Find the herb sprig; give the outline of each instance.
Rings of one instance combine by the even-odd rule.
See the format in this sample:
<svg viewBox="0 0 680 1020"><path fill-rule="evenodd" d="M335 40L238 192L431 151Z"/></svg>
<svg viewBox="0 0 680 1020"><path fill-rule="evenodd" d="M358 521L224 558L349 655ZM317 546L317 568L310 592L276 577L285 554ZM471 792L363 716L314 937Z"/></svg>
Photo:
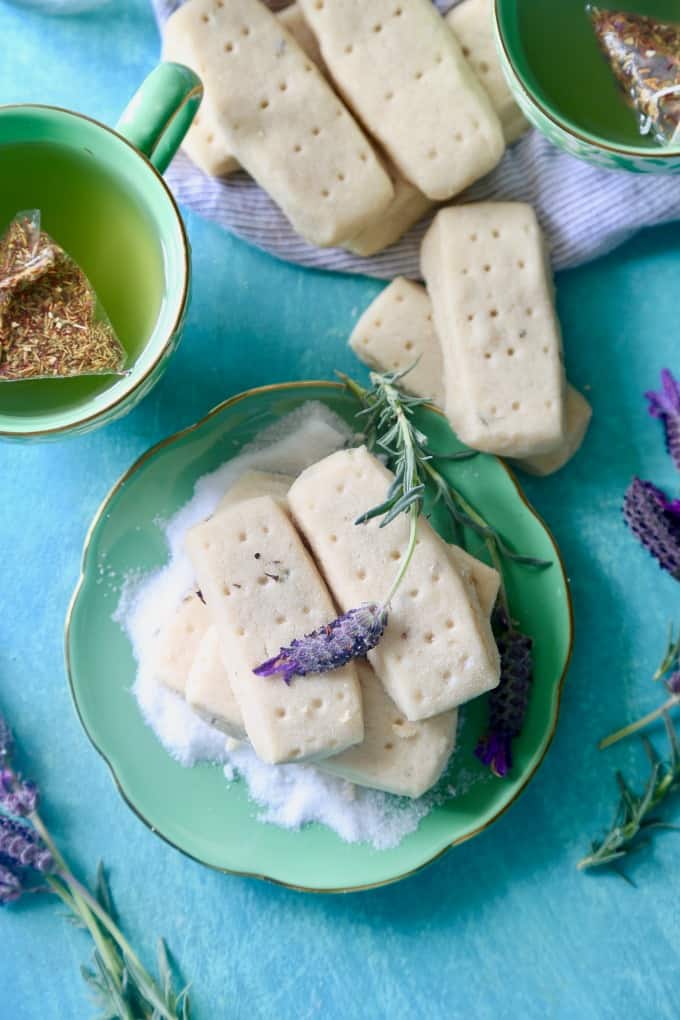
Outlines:
<svg viewBox="0 0 680 1020"><path fill-rule="evenodd" d="M458 545L464 545L463 531L467 528L482 538L500 578L499 604L493 617L494 633L500 656L501 672L499 685L488 697L489 725L476 744L475 755L499 778L507 776L513 764L512 743L521 733L528 705L533 671L532 640L518 629L513 620L503 576L504 560L539 568L550 566L549 562L516 553L436 467L438 460L462 460L477 456L476 451L466 450L451 454L440 454L430 448L427 438L412 420L418 408L431 402L404 393L399 384L406 372L371 373L368 389L342 373L337 373L362 407L357 416L362 420L366 445L374 451L386 454L395 477L384 502L361 515L355 523L360 524L381 516L380 527L388 526L401 512L409 515L410 523L407 551L387 596L385 606L389 604L404 577L415 548L417 521L423 509L424 496L428 483L435 491L435 503L441 503L447 510Z"/></svg>
<svg viewBox="0 0 680 1020"><path fill-rule="evenodd" d="M369 449L387 454L395 477L385 501L359 517L358 524L382 515L381 527L387 525L401 513L407 512L412 520L408 549L387 600L392 597L406 570L415 546L415 523L422 510L426 484L432 485L435 491L435 503L441 502L447 510L458 539L462 528L468 528L484 540L494 566L503 578L503 559L520 564L540 568L550 567L550 562L516 552L434 465L437 460L464 460L478 455L475 451L465 450L452 454L441 454L430 449L427 438L415 425L413 417L416 410L431 401L406 394L398 385L406 372L370 373L371 388L365 388L342 372L337 374L361 405L362 409L357 415L363 420L365 441ZM501 588L501 602L509 618L510 612L503 582Z"/></svg>
<svg viewBox="0 0 680 1020"><path fill-rule="evenodd" d="M188 987L175 993L172 969L163 939L158 942L158 965L160 983L151 976L118 926L111 894L103 867L99 865L94 895L77 879L56 845L38 811L39 792L35 784L23 778L13 766L14 742L9 726L0 714L0 905L11 903L28 894L52 893L64 903L73 922L88 931L95 945L93 966L80 968L82 974L106 1020L189 1020L190 1010Z"/></svg>
<svg viewBox="0 0 680 1020"><path fill-rule="evenodd" d="M675 830L679 828L654 816L654 811L680 789L680 742L667 712L662 712L670 749L669 757L664 762L660 759L648 738L643 735L642 740L651 768L645 788L641 794L635 793L619 771L615 776L621 794L612 826L601 840L593 842L590 852L577 865L580 870L584 870L613 865L621 876L630 881L627 875L616 866L616 862L648 844L647 835L655 830Z"/></svg>

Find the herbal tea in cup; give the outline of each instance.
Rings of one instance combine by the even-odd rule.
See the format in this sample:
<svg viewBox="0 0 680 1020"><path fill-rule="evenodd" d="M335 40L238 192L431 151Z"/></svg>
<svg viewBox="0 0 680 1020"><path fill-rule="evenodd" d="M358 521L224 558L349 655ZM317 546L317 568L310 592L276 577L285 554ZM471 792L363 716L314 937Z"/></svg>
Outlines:
<svg viewBox="0 0 680 1020"><path fill-rule="evenodd" d="M163 64L149 77L119 124L120 134L86 117L51 107L21 106L0 108L0 237L20 211L39 210L42 230L82 269L125 352L125 373L0 383L0 435L6 438L50 438L94 428L130 410L158 379L178 341L188 298L189 276L189 247L179 212L159 173L177 148L200 100L200 82L190 70L174 64Z"/></svg>

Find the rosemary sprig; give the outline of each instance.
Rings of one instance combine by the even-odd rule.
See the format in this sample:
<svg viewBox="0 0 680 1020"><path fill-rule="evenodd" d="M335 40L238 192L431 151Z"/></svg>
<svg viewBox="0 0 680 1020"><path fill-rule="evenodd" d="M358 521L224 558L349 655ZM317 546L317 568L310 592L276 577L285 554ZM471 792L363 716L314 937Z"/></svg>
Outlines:
<svg viewBox="0 0 680 1020"><path fill-rule="evenodd" d="M398 385L406 372L377 373L370 372L371 388L365 388L342 372L337 374L360 404L366 444L369 448L387 454L395 478L384 502L363 514L356 523L362 523L378 516L382 517L381 527L387 525L403 512L408 513L411 523L410 536L407 551L386 601L392 598L402 580L414 550L416 521L422 510L426 483L435 489L435 502L440 502L445 506L458 537L462 528L468 528L484 540L493 564L503 578L503 559L540 568L548 567L550 562L517 553L447 479L437 470L436 461L440 459L461 460L476 456L476 451L464 451L451 455L442 455L432 450L425 435L418 429L413 420L414 411L430 401L408 395ZM501 584L501 603L510 619L505 587Z"/></svg>
<svg viewBox="0 0 680 1020"><path fill-rule="evenodd" d="M676 638L674 634L674 629L671 623L666 648L660 664L654 674L652 680L657 681L663 680L665 688L669 695L660 706L631 723L619 729L602 740L598 745L600 750L604 750L631 735L655 721L680 703L680 627Z"/></svg>
<svg viewBox="0 0 680 1020"><path fill-rule="evenodd" d="M653 831L661 829L672 830L678 828L656 817L654 811L680 789L680 742L668 714L664 711L663 716L670 749L669 758L665 761L660 760L650 741L643 736L642 741L652 769L643 792L637 795L628 784L620 772L616 775L620 798L611 828L601 840L593 842L590 852L576 865L582 870L614 865L624 857L646 845L646 835ZM617 868L621 875L628 880L626 875Z"/></svg>

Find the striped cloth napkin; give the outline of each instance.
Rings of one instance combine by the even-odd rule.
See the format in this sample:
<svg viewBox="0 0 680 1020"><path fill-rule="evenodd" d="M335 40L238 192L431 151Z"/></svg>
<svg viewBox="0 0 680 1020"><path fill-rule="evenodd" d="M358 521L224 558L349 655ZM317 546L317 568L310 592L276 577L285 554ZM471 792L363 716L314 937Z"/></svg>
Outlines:
<svg viewBox="0 0 680 1020"><path fill-rule="evenodd" d="M614 249L641 228L680 219L680 176L653 176L595 168L557 149L534 129L508 149L500 165L461 196L462 200L511 200L527 202L535 208L550 247L554 269L574 267ZM211 178L200 172L181 151L167 172L167 181L179 202L200 215L218 223L243 240L283 260L320 269L363 274L387 280L399 275L419 279L419 246L431 216L414 227L397 244L372 257L361 257L341 249L318 249L301 239L266 193L243 172L221 179ZM182 0L151 0L159 28ZM435 0L442 12L453 6L450 0ZM271 0L272 9L284 7L286 2Z"/></svg>

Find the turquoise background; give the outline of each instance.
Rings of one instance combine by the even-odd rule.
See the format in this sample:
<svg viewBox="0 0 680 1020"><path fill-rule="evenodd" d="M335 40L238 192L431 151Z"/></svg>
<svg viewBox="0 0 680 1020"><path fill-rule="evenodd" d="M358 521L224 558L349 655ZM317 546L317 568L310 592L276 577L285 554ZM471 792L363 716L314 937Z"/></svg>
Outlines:
<svg viewBox="0 0 680 1020"><path fill-rule="evenodd" d="M330 376L335 368L358 371L344 344L352 323L381 285L371 281L318 274L283 265L233 240L216 227L187 216L195 264L194 298L183 343L161 384L131 416L93 435L51 446L0 446L2 571L0 589L0 705L15 725L31 772L45 790L47 819L76 867L90 875L100 855L108 862L124 928L148 960L157 934L165 934L192 982L196 1020L344 1018L629 1018L659 1020L678 1017L680 926L676 834L663 835L630 865L637 890L613 875L583 876L574 863L613 811L615 765L642 776L642 754L635 742L603 755L594 748L597 738L659 700L650 682L671 614L680 622L680 588L640 550L621 525L619 508L624 487L635 471L677 489L678 478L662 448L660 426L646 417L641 395L667 363L680 372L678 308L680 230L677 225L648 232L600 262L562 275L557 280L570 379L588 390L596 415L583 453L566 471L546 481L526 480L527 493L554 530L570 570L576 611L577 642L555 743L525 796L491 829L401 885L348 897L310 896L207 871L158 841L121 803L106 770L77 724L61 663L63 622L88 524L112 482L153 442L190 423L232 392L271 381ZM106 13L61 21L0 4L0 102L39 101L67 105L112 122L159 53L155 27L143 0L119 1ZM76 1020L92 1013L77 969L90 953L86 935L65 923L56 904L39 899L0 913L0 1017L4 1020Z"/></svg>

